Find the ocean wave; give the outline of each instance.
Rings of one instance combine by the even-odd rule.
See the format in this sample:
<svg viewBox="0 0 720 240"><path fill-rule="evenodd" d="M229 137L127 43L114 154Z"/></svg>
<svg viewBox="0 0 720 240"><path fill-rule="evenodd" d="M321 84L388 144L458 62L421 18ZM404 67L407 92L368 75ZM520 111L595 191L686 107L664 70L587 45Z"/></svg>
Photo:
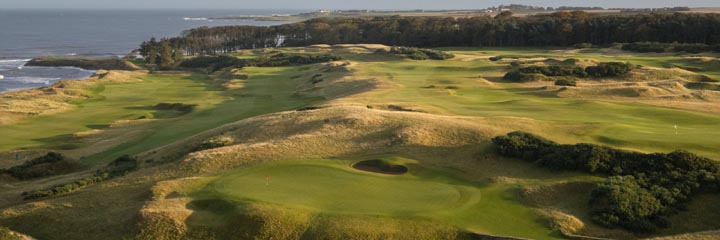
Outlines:
<svg viewBox="0 0 720 240"><path fill-rule="evenodd" d="M185 17L184 16L183 20L188 21L207 21L210 19L202 17L199 18Z"/></svg>
<svg viewBox="0 0 720 240"><path fill-rule="evenodd" d="M62 79L60 78L50 78L30 77L8 77L3 80L4 81L10 83L32 84L41 84L48 85L52 82L57 81Z"/></svg>
<svg viewBox="0 0 720 240"><path fill-rule="evenodd" d="M4 60L0 60L0 63L12 63L23 62L27 62L33 59L2 59Z"/></svg>

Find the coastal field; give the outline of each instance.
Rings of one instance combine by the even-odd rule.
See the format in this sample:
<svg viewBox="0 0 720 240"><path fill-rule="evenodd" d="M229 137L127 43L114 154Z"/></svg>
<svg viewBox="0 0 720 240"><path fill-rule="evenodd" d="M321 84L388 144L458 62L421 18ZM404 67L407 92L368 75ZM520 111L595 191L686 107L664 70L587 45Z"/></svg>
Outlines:
<svg viewBox="0 0 720 240"><path fill-rule="evenodd" d="M239 51L229 54L239 59L257 59L269 54L333 54L341 60L302 65L229 67L208 74L206 68L157 71L113 72L120 75L132 74L132 81L119 81L98 77L77 88L81 94L64 101L46 97L69 91L57 85L43 92L44 100L22 104L64 103L57 111L12 115L12 121L0 125L0 167L19 165L15 153L33 157L52 151L64 154L84 167L78 171L44 178L25 180L3 178L0 190L0 225L40 239L221 239L231 236L267 238L327 239L355 238L368 239L472 239L484 234L536 239L562 239L571 234L630 239L714 230L718 228L717 211L703 211L705 205L720 199L717 194L704 194L670 219L677 224L652 234L638 234L620 229L608 229L594 223L587 204L591 190L605 177L569 171L549 170L531 163L499 156L490 139L514 131L525 131L562 143L588 143L648 153L682 149L720 161L720 92L712 89L720 78L718 54L634 53L612 48L567 49L543 48L445 48L455 57L445 60L417 60L376 51L390 47L379 45L318 45L306 47ZM570 59L574 64L592 66L602 62L628 62L636 68L624 77L577 79L577 86L559 86L552 80L513 83L502 76L519 65L538 66L557 65ZM123 154L137 157L139 168L125 175L53 197L24 201L20 193L50 187L85 177L103 169ZM352 164L372 158L408 168L406 173L386 174L354 168ZM2 98L20 102L21 93L8 93ZM12 103L0 110L12 111ZM81 227L93 222L93 229Z"/></svg>

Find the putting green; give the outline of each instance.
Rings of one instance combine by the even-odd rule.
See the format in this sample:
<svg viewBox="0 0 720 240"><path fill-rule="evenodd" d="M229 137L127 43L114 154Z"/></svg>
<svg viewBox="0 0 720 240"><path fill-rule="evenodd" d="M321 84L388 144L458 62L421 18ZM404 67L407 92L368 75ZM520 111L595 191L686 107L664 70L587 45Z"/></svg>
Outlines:
<svg viewBox="0 0 720 240"><path fill-rule="evenodd" d="M453 180L442 177L427 178L413 174L413 169L405 175L386 175L353 169L348 161L317 160L312 162L262 165L237 171L224 176L212 184L211 188L216 192L233 199L265 202L334 212L351 213L386 214L390 215L454 209L470 203L479 201L480 191L475 187L455 184Z"/></svg>

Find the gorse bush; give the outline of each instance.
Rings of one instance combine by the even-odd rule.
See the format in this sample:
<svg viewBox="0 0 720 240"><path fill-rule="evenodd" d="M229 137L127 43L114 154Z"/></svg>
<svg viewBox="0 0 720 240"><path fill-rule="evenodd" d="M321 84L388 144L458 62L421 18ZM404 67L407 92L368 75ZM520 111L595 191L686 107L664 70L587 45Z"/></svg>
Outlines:
<svg viewBox="0 0 720 240"><path fill-rule="evenodd" d="M160 103L156 105L155 104L155 109L160 110L168 110L177 111L183 113L187 113L192 112L197 105L195 104L174 103Z"/></svg>
<svg viewBox="0 0 720 240"><path fill-rule="evenodd" d="M558 79L560 80L556 80L554 84L557 86L575 86L577 85L575 81L574 80L564 79Z"/></svg>
<svg viewBox="0 0 720 240"><path fill-rule="evenodd" d="M585 70L588 76L597 77L614 77L623 76L627 74L633 70L634 66L630 63L614 62L608 62L604 63L600 63L596 66L588 66Z"/></svg>
<svg viewBox="0 0 720 240"><path fill-rule="evenodd" d="M123 155L107 165L104 169L98 171L92 176L83 178L69 183L57 185L47 189L24 192L21 195L24 200L29 200L42 198L74 192L90 185L117 177L123 176L130 172L137 170L138 166L138 160L128 155Z"/></svg>
<svg viewBox="0 0 720 240"><path fill-rule="evenodd" d="M228 146L232 144L233 143L233 139L229 137L214 137L204 141L198 146L196 147L194 151L199 151L217 148Z"/></svg>
<svg viewBox="0 0 720 240"><path fill-rule="evenodd" d="M203 68L208 69L213 72L224 68L231 67L235 67L239 68L246 65L245 61L232 56L222 55L217 56L200 56L183 60L179 65L179 67L186 68Z"/></svg>
<svg viewBox="0 0 720 240"><path fill-rule="evenodd" d="M516 82L525 82L543 80L544 78L533 77L532 75L541 75L551 77L575 77L580 78L595 77L599 78L608 77L617 77L624 76L631 72L635 67L629 63L615 62L600 63L596 66L590 66L585 68L576 65L578 59L567 59L562 62L562 65L540 66L529 66L516 69L509 72L504 76L505 80ZM513 65L514 68L521 65Z"/></svg>
<svg viewBox="0 0 720 240"><path fill-rule="evenodd" d="M628 51L640 52L645 53L652 52L656 53L673 52L680 52L697 53L715 51L715 52L720 51L720 44L711 45L700 43L671 43L649 42L637 42L631 43L623 44L622 49Z"/></svg>
<svg viewBox="0 0 720 240"><path fill-rule="evenodd" d="M416 60L425 60L429 59L436 60L444 60L454 58L453 54L447 52L436 50L419 48L407 47L393 47L386 53L405 56L411 59ZM378 53L385 53L385 50L379 50Z"/></svg>
<svg viewBox="0 0 720 240"><path fill-rule="evenodd" d="M306 54L291 54L280 53L274 54L264 55L260 57L249 62L248 65L251 65L263 67L272 67L285 66L300 65L320 63L336 61L343 59L339 56L327 54L314 55Z"/></svg>
<svg viewBox="0 0 720 240"><path fill-rule="evenodd" d="M20 165L15 166L8 169L0 169L0 174L5 173L22 180L63 174L71 172L81 168L79 163L68 160L61 154L53 152L49 152L48 154L28 161Z"/></svg>
<svg viewBox="0 0 720 240"><path fill-rule="evenodd" d="M583 68L579 66L557 65L551 66L531 66L518 69L519 72L527 74L537 73L538 74L542 74L546 76L566 76L583 77L587 77L587 74Z"/></svg>
<svg viewBox="0 0 720 240"><path fill-rule="evenodd" d="M528 82L545 80L547 78L543 76L545 75L537 74L528 74L517 71L513 71L506 73L503 78L503 79L514 82Z"/></svg>
<svg viewBox="0 0 720 240"><path fill-rule="evenodd" d="M664 217L681 208L694 194L703 191L712 191L716 192L720 190L720 166L716 162L685 151L677 151L666 154L660 153L648 154L621 150L590 144L562 145L524 132L514 132L504 136L500 136L492 139L501 155L518 158L536 163L542 166L557 170L573 170L612 176L608 181L598 186L592 193L591 206L595 221L608 227L623 227L638 232L646 233L670 225Z"/></svg>

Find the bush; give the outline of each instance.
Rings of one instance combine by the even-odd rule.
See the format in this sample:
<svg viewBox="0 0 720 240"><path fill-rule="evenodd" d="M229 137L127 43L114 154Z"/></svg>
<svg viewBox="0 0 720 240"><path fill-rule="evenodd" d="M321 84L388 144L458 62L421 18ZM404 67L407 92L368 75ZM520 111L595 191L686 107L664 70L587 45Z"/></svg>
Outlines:
<svg viewBox="0 0 720 240"><path fill-rule="evenodd" d="M689 89L701 90L720 91L720 85L708 83L706 82L693 82L685 84L685 87Z"/></svg>
<svg viewBox="0 0 720 240"><path fill-rule="evenodd" d="M513 71L506 73L503 78L503 79L508 81L521 83L526 82L545 80L545 79L542 75L536 74L530 74L524 73L517 71Z"/></svg>
<svg viewBox="0 0 720 240"><path fill-rule="evenodd" d="M194 108L198 105L194 104L174 103L160 103L155 106L155 109L160 110L170 110L177 111L183 113L188 113L194 110Z"/></svg>
<svg viewBox="0 0 720 240"><path fill-rule="evenodd" d="M408 56L410 59L417 60L425 60L429 59L429 56L428 56L422 52L413 52L415 53L408 54Z"/></svg>
<svg viewBox="0 0 720 240"><path fill-rule="evenodd" d="M556 80L555 83L556 86L576 86L576 81L572 80L564 79L558 79L560 80Z"/></svg>
<svg viewBox="0 0 720 240"><path fill-rule="evenodd" d="M644 53L654 52L655 53L663 53L669 50L670 46L671 45L666 43L648 42L638 42L634 43L622 44L622 50L629 51L639 52Z"/></svg>
<svg viewBox="0 0 720 240"><path fill-rule="evenodd" d="M622 49L627 51L642 52L653 52L657 53L672 52L678 52L699 53L703 52L720 51L720 45L710 45L699 43L670 43L648 42L638 42L634 43L628 43L623 45Z"/></svg>
<svg viewBox="0 0 720 240"><path fill-rule="evenodd" d="M282 66L301 65L319 63L337 61L343 59L339 56L326 54L318 55L292 54L276 53L278 54L273 54L262 56L248 63L249 65L253 65L263 67L275 67Z"/></svg>
<svg viewBox="0 0 720 240"><path fill-rule="evenodd" d="M137 159L128 155L123 155L112 162L107 166L106 171L112 177L122 176L130 172L134 171L138 168L138 164Z"/></svg>
<svg viewBox="0 0 720 240"><path fill-rule="evenodd" d="M613 176L594 190L591 199L594 218L598 223L610 227L623 227L636 232L646 233L670 225L664 216L673 212L669 210L680 208L697 192L720 192L720 165L712 160L684 151L677 151L665 154L661 153L648 154L614 149L607 147L590 144L563 145L523 132L514 132L504 136L500 136L492 139L501 155L531 161L548 168L559 170L574 170Z"/></svg>
<svg viewBox="0 0 720 240"><path fill-rule="evenodd" d="M503 56L493 56L495 57L490 57L489 60L492 61L499 61L503 59Z"/></svg>
<svg viewBox="0 0 720 240"><path fill-rule="evenodd" d="M130 172L137 170L139 166L137 159L128 155L123 155L107 165L103 170L98 170L93 176L87 177L68 183L57 185L47 189L38 190L23 192L21 195L24 200L29 200L42 198L74 192L90 185L107 180L125 175Z"/></svg>
<svg viewBox="0 0 720 240"><path fill-rule="evenodd" d="M528 77L528 74L539 74L551 77L572 77L585 78L589 76L596 77L613 77L624 76L633 70L634 66L629 63L613 62L600 63L596 66L592 66L584 68L575 64L579 61L576 59L568 59L561 62L563 65L539 66L527 66L507 73L504 78L511 81L518 82L526 82L538 79ZM575 86L573 85L564 85L567 86Z"/></svg>
<svg viewBox="0 0 720 240"><path fill-rule="evenodd" d="M232 138L226 137L215 137L206 140L201 143L198 147L196 147L195 151L199 151L223 147L231 145L233 142Z"/></svg>
<svg viewBox="0 0 720 240"><path fill-rule="evenodd" d="M580 77L582 78L587 77L587 73L585 73L585 69L579 66L569 65L571 66L565 65L555 65L553 66L531 66L518 69L521 73L536 73L541 74L547 76L554 77L567 76Z"/></svg>
<svg viewBox="0 0 720 240"><path fill-rule="evenodd" d="M615 176L600 184L591 192L591 205L595 221L606 226L626 226L640 233L650 233L655 231L658 227L650 220L665 210L665 206L652 194L640 185L634 177L630 176Z"/></svg>
<svg viewBox="0 0 720 240"><path fill-rule="evenodd" d="M577 43L579 44L574 44L573 47L577 49L590 48L594 47L593 46L593 44L589 43Z"/></svg>
<svg viewBox="0 0 720 240"><path fill-rule="evenodd" d="M629 63L615 62L608 62L604 63L600 63L596 66L590 66L585 69L587 75L595 77L614 77L623 76L629 73L634 69L633 65Z"/></svg>
<svg viewBox="0 0 720 240"><path fill-rule="evenodd" d="M392 47L388 53L393 54L399 55L403 55L415 60L425 60L429 59L436 60L444 60L454 58L453 54L446 52L437 50L417 48L405 47Z"/></svg>
<svg viewBox="0 0 720 240"><path fill-rule="evenodd" d="M68 160L61 154L53 152L50 152L45 155L28 161L20 165L15 166L8 169L0 169L0 173L6 173L18 179L24 180L29 179L57 175L71 172L80 168L81 168L80 164Z"/></svg>
<svg viewBox="0 0 720 240"><path fill-rule="evenodd" d="M200 56L183 60L179 65L179 67L186 68L201 68L208 69L213 72L224 68L231 67L236 67L240 68L246 65L245 61L232 56L222 55L218 56Z"/></svg>

